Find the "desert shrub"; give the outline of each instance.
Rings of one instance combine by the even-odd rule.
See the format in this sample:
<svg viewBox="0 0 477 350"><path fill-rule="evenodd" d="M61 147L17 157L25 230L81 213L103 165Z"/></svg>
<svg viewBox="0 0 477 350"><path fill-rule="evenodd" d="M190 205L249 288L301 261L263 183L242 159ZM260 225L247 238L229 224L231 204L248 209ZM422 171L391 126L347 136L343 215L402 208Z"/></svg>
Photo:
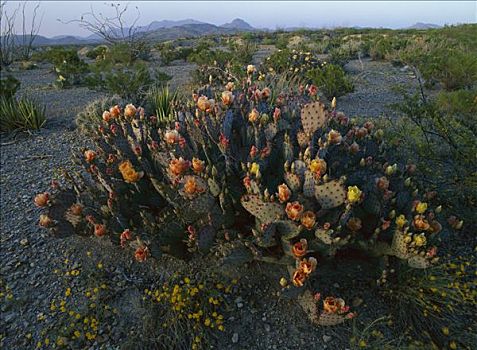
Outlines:
<svg viewBox="0 0 477 350"><path fill-rule="evenodd" d="M84 83L85 74L88 72L88 66L84 61L80 59L76 50L74 49L68 49L59 47L57 48L53 48L45 52L43 56L45 59L53 64L53 69L57 77L54 85L59 88L65 88Z"/></svg>
<svg viewBox="0 0 477 350"><path fill-rule="evenodd" d="M32 61L21 61L20 64L20 69L23 70L31 70L36 69L39 67Z"/></svg>
<svg viewBox="0 0 477 350"><path fill-rule="evenodd" d="M75 122L79 131L84 135L88 136L92 136L96 134L97 125L101 123L103 115L103 112L113 106L122 102L121 98L118 96L114 96L112 97L107 97L101 98L92 102L85 107L84 110L77 114Z"/></svg>
<svg viewBox="0 0 477 350"><path fill-rule="evenodd" d="M121 43L113 45L106 50L102 58L97 60L91 67L91 71L86 80L89 87L93 89L106 92L111 95L117 95L122 98L136 103L142 101L149 88L155 83L161 84L172 78L157 70L154 72L155 76L152 75L146 63L137 58L137 52L131 49L129 45Z"/></svg>
<svg viewBox="0 0 477 350"><path fill-rule="evenodd" d="M45 109L44 107L40 107L34 102L26 98L15 99L14 97L10 97L0 96L0 132L6 132L16 130L36 130L41 128L46 122Z"/></svg>
<svg viewBox="0 0 477 350"><path fill-rule="evenodd" d="M219 281L216 276L203 276L199 274L190 277L186 276L180 276L176 274L166 283L155 285L145 290L146 306L153 316L148 321L147 328L150 335L148 342L142 341L144 345L150 347L159 346L166 349L202 349L208 347L211 340L216 334L225 331L226 320L224 315L227 311L227 304L232 302L231 297L236 288L237 280L227 281Z"/></svg>
<svg viewBox="0 0 477 350"><path fill-rule="evenodd" d="M95 47L87 52L86 57L90 58L91 59L102 59L106 53L108 49L108 46L104 45L99 45Z"/></svg>
<svg viewBox="0 0 477 350"><path fill-rule="evenodd" d="M459 90L455 91L447 92L442 90L436 97L435 103L438 109L442 112L449 115L459 115L465 117L471 118L471 116L477 114L477 90Z"/></svg>
<svg viewBox="0 0 477 350"><path fill-rule="evenodd" d="M436 200L420 196L413 179L413 169L402 164L389 164L382 132L371 121L363 124L351 123L343 113L328 108L318 100L314 91L296 88L278 93L275 99L264 81L255 81L255 71L249 70L243 86L236 88L231 84L217 94L209 87L195 94L193 100L174 106L174 118L168 125L135 105L115 106L105 112L94 139L94 149L82 149L76 156L76 161L90 175L78 176L67 173L51 194L45 193L35 196L35 204L46 209L40 223L58 234L79 234L106 238L132 254L139 263L166 254L192 261L206 260L211 267L217 264L221 271L229 271L238 264L257 261L287 265L290 273L289 278L281 277L282 295L290 297L298 295L312 322L318 325L335 325L354 317L343 299L311 294L310 279L318 263L333 259L336 255L351 256L350 252L357 250L377 264L380 260L394 266L408 265L414 268L427 268L439 260L436 247L442 227Z"/></svg>
<svg viewBox="0 0 477 350"><path fill-rule="evenodd" d="M5 75L7 76L2 76L0 79L0 97L9 99L14 98L14 97L20 86L20 81L15 78L11 75Z"/></svg>
<svg viewBox="0 0 477 350"><path fill-rule="evenodd" d="M465 51L461 49L446 49L434 49L426 56L418 67L424 78L432 83L432 81L437 81L448 91L475 87L477 80L477 58L475 53Z"/></svg>
<svg viewBox="0 0 477 350"><path fill-rule="evenodd" d="M326 98L330 99L341 96L353 91L354 87L351 81L346 75L345 71L339 66L331 64L326 64L320 69L313 69L307 73L307 77L318 87L320 91L322 91Z"/></svg>
<svg viewBox="0 0 477 350"><path fill-rule="evenodd" d="M475 343L475 324L467 322L472 316L476 304L475 277L475 260L467 258L460 258L437 265L426 270L413 270L406 268L402 268L387 274L388 281L383 287L382 292L392 307L396 326L408 333L412 338L427 344L432 344L438 348L456 348L471 349Z"/></svg>
<svg viewBox="0 0 477 350"><path fill-rule="evenodd" d="M391 52L393 48L391 39L387 37L382 37L378 38L373 42L369 48L369 54L372 60L384 60L387 55Z"/></svg>
<svg viewBox="0 0 477 350"><path fill-rule="evenodd" d="M477 151L475 113L469 113L475 106L475 95L469 92L460 93L442 94L437 98L437 102L432 99L424 101L420 96L410 96L406 95L403 103L394 107L404 116L398 121L391 121L386 129L390 144L398 146L401 151L394 156L405 161L410 161L420 164L417 169L421 179L427 179L420 184L431 191L438 191L440 200L450 213L457 216L466 218L471 226L475 220L474 209L477 198L477 179L475 169L477 165L475 155ZM455 107L448 105L457 95L461 98Z"/></svg>
<svg viewBox="0 0 477 350"><path fill-rule="evenodd" d="M269 72L273 74L285 74L291 76L293 75L304 76L307 71L313 69L318 69L322 66L322 62L315 57L311 52L300 51L296 50L285 49L283 50L278 50L265 59L260 69L265 72Z"/></svg>

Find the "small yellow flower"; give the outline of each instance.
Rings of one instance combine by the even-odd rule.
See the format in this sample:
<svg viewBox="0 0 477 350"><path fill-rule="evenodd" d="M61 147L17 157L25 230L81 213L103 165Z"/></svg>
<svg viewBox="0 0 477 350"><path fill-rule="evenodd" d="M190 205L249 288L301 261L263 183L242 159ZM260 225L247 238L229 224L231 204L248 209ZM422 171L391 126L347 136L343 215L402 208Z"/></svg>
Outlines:
<svg viewBox="0 0 477 350"><path fill-rule="evenodd" d="M260 169L260 165L254 162L254 164L253 162L250 169L250 173L255 175L256 176Z"/></svg>
<svg viewBox="0 0 477 350"><path fill-rule="evenodd" d="M457 345L455 341L451 341L449 344L449 348L453 350L456 350L457 349Z"/></svg>
<svg viewBox="0 0 477 350"><path fill-rule="evenodd" d="M416 246L420 247L426 244L426 237L423 235L414 235L413 240Z"/></svg>
<svg viewBox="0 0 477 350"><path fill-rule="evenodd" d="M443 327L442 329L442 333L447 336L448 336L450 332L449 333L449 328L447 327Z"/></svg>
<svg viewBox="0 0 477 350"><path fill-rule="evenodd" d="M420 214L422 214L426 211L428 206L427 203L423 202L419 202L416 207L416 212Z"/></svg>
<svg viewBox="0 0 477 350"><path fill-rule="evenodd" d="M368 345L367 344L365 340L361 339L359 342L359 347L364 348Z"/></svg>
<svg viewBox="0 0 477 350"><path fill-rule="evenodd" d="M347 197L349 202L352 203L358 202L361 197L362 191L356 186L349 186L348 189Z"/></svg>
<svg viewBox="0 0 477 350"><path fill-rule="evenodd" d="M405 216L401 214L402 215L399 215L396 219L396 225L400 228L404 227L404 226L406 223L407 222Z"/></svg>

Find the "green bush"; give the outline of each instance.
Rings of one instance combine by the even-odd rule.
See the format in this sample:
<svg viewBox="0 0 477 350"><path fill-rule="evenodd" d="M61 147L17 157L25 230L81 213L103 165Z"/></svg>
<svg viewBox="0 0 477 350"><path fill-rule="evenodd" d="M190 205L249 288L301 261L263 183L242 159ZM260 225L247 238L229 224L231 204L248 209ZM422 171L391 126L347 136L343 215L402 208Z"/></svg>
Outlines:
<svg viewBox="0 0 477 350"><path fill-rule="evenodd" d="M39 107L32 101L25 98L22 98L18 100L14 98L2 96L0 99L0 132L7 132L15 130L36 130L41 128L46 122L45 107Z"/></svg>
<svg viewBox="0 0 477 350"><path fill-rule="evenodd" d="M106 53L108 49L109 48L105 45L101 45L94 47L94 48L87 52L86 57L90 58L91 59L99 59L103 58Z"/></svg>
<svg viewBox="0 0 477 350"><path fill-rule="evenodd" d="M326 64L320 69L314 69L308 72L307 76L312 82L315 85L322 91L326 98L331 99L334 97L338 97L354 91L354 87L352 83L346 75L345 71L339 66L331 64Z"/></svg>
<svg viewBox="0 0 477 350"><path fill-rule="evenodd" d="M439 197L445 208L449 210L450 214L465 218L470 225L475 222L475 206L477 202L477 144L477 114L472 112L476 107L475 93L471 93L467 92L444 93L438 96L436 100L429 100L423 101L421 97L405 95L404 102L394 107L403 115L399 120L390 121L385 129L392 145L399 147L400 152L393 155L398 159L419 164L417 171L425 181L421 182L421 186L431 191L438 191Z"/></svg>
<svg viewBox="0 0 477 350"><path fill-rule="evenodd" d="M48 61L52 63L54 67L54 71L57 76L57 78L54 85L59 88L64 88L82 84L84 81L85 75L88 71L88 65L82 60L79 57L76 49L68 49L60 47L56 48L53 48L40 55Z"/></svg>
<svg viewBox="0 0 477 350"><path fill-rule="evenodd" d="M20 86L20 81L15 78L11 75L8 75L4 77L2 76L0 79L0 97L3 98L13 98L18 90Z"/></svg>

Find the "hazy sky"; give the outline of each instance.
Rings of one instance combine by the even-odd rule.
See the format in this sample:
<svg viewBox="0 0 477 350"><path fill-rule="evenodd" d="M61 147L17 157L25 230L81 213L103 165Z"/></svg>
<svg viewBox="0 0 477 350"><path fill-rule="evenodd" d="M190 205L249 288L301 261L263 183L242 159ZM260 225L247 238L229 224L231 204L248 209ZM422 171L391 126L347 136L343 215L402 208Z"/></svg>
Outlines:
<svg viewBox="0 0 477 350"><path fill-rule="evenodd" d="M256 28L277 28L302 26L313 27L364 26L397 28L406 27L418 22L440 24L477 23L477 0L473 1L314 1L152 1L129 1L132 13L135 5L139 8L141 15L140 25L148 25L151 21L165 19L176 20L190 18L215 24L223 24L239 16ZM51 36L68 34L81 36L91 34L75 24L63 24L56 19L66 21L80 18L82 13L89 12L91 5L96 12L111 13L110 2L98 1L41 1L40 12L43 17L40 35ZM8 1L6 9L11 12L20 2ZM35 2L28 2L27 15L32 12ZM114 2L126 4L128 2Z"/></svg>

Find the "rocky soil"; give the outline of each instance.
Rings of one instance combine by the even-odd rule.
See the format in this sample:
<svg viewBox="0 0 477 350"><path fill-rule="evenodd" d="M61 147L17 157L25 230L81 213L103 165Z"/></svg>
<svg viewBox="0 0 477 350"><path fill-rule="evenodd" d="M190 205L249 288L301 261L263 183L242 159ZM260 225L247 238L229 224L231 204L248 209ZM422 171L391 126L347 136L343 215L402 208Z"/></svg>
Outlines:
<svg viewBox="0 0 477 350"><path fill-rule="evenodd" d="M157 279L167 279L168 274L178 269L187 269L182 263L166 258L141 265L119 250L102 240L77 237L58 238L50 236L37 225L39 210L34 207L32 200L35 194L46 190L60 168L73 168L69 159L72 151L90 143L75 132L74 117L88 103L102 95L86 88L56 90L50 85L55 78L46 65L36 70L15 72L15 76L22 81L20 95L29 95L47 106L48 123L41 131L28 134L2 135L0 174L1 197L0 228L1 234L0 289L1 295L0 343L4 349L33 349L38 341L44 341L46 335L42 333L46 326L55 323L55 316L48 313L52 299L63 296L68 285L79 287L86 282L80 278L67 279L60 273L70 266L84 272L95 270L101 262L112 296L110 301L118 310L118 316L113 319L113 330L100 336L101 346L96 343L92 348L119 349L130 336L142 328L142 318L149 311L142 305L142 289ZM240 289L230 305L225 333L217 338L215 347L221 349L342 349L349 347L350 326L317 329L311 326L298 306L277 296L279 276L287 274L284 269L253 264L239 283ZM353 61L346 67L355 79L356 91L338 99L339 109L350 115L378 116L389 113L386 104L398 101L391 87L396 84L403 84L409 88L416 88L414 81L409 72L395 68L386 63L366 61ZM187 82L188 74L194 67L178 63L163 70L174 77L173 84L180 86ZM341 292L353 300L366 297L341 287ZM375 317L374 311L367 311L365 304L358 310L365 313L363 320ZM130 348L142 348L137 343Z"/></svg>

